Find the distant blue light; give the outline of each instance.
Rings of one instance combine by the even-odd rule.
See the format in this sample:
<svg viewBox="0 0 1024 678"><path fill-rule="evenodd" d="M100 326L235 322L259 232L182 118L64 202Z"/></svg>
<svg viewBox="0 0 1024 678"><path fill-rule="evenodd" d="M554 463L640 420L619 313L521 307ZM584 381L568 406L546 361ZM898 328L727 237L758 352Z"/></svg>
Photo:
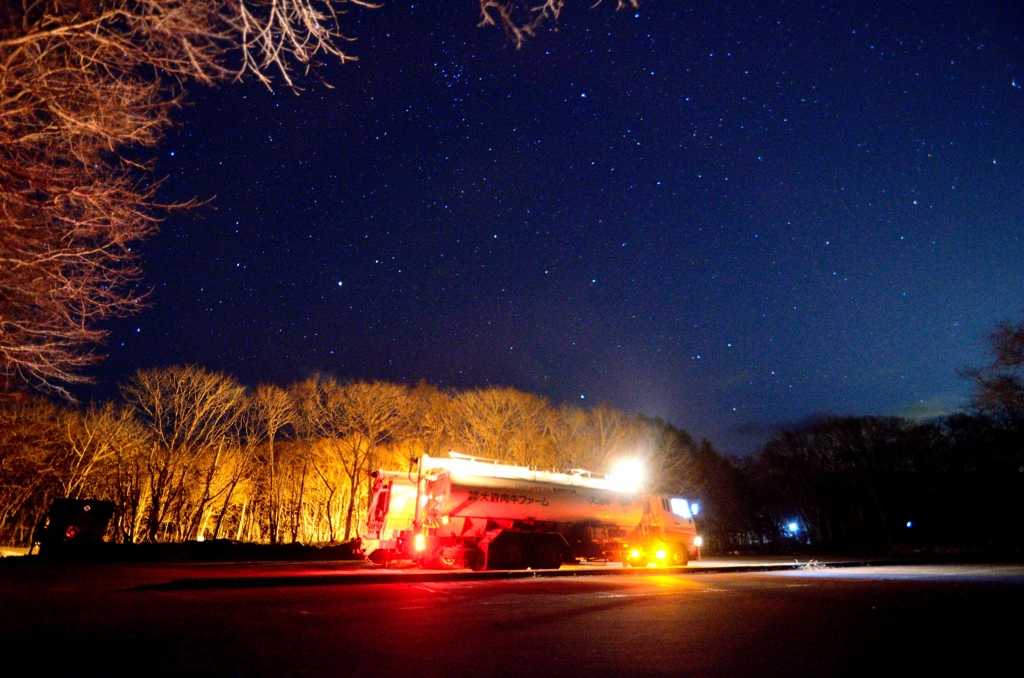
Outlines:
<svg viewBox="0 0 1024 678"><path fill-rule="evenodd" d="M692 503L690 508L692 516L696 516L698 515L700 510L700 506L699 503Z"/></svg>
<svg viewBox="0 0 1024 678"><path fill-rule="evenodd" d="M788 530L791 532L795 532L799 531L799 524L796 522L790 522L787 526Z"/></svg>
<svg viewBox="0 0 1024 678"><path fill-rule="evenodd" d="M906 526L908 528L912 528L913 526L913 522L911 521L907 521Z"/></svg>

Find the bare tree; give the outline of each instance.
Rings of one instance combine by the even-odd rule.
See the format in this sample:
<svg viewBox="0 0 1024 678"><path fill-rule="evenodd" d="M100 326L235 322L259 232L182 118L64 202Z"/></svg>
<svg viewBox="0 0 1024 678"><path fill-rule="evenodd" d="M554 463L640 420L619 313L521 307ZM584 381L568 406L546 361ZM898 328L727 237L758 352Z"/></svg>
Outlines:
<svg viewBox="0 0 1024 678"><path fill-rule="evenodd" d="M348 540L351 536L361 482L376 460L382 445L399 431L407 414L408 400L406 387L382 382L358 382L342 385L330 378L316 377L295 386L294 395L299 415L300 428L306 437L319 439L325 448L333 451L333 460L343 468L347 481L347 501L345 512L344 540Z"/></svg>
<svg viewBox="0 0 1024 678"><path fill-rule="evenodd" d="M423 454L437 457L451 449L452 441L452 418L453 402L450 394L436 387L422 382L408 391L408 403L405 409L407 415L391 448L394 454L394 460L381 460L380 467L389 467L387 461L391 462L390 466L397 470L409 470L414 467L416 458Z"/></svg>
<svg viewBox="0 0 1024 678"><path fill-rule="evenodd" d="M638 449L644 451L643 457L648 478L646 484L649 489L666 493L682 493L692 497L699 488L699 480L695 477L693 457L696 446L689 434L660 420L637 416L637 430L640 440Z"/></svg>
<svg viewBox="0 0 1024 678"><path fill-rule="evenodd" d="M121 389L123 397L132 406L148 433L146 466L148 474L149 505L147 519L147 539L157 541L163 528L182 530L185 525L183 511L187 492L197 482L205 484L201 504L210 500L210 485L226 439L240 414L244 391L232 378L191 366L149 370L141 370ZM210 455L205 476L194 476L206 452Z"/></svg>
<svg viewBox="0 0 1024 678"><path fill-rule="evenodd" d="M331 543L335 542L338 531L336 527L338 523L336 519L338 491L347 479L337 472L339 466L348 466L344 464L338 465L339 440L332 437L311 446L312 453L310 460L314 470L320 481L319 485L320 493L319 509L313 522L315 532L322 534L321 524L327 524L327 541Z"/></svg>
<svg viewBox="0 0 1024 678"><path fill-rule="evenodd" d="M132 408L121 406L105 432L106 442L112 449L114 455L113 469L104 479L105 486L97 495L114 501L117 508L116 513L117 538L124 543L136 543L143 535L143 527L150 495L147 470L148 444L149 435L145 427L135 416Z"/></svg>
<svg viewBox="0 0 1024 678"><path fill-rule="evenodd" d="M355 514L360 481L365 480L365 500L368 504L371 487L368 472L375 467L383 444L396 436L406 419L409 405L406 387L384 382L356 382L343 387L341 407L343 412L346 436L345 440L353 462L351 466L345 466L351 485L346 517L344 539L348 540L352 536L353 518Z"/></svg>
<svg viewBox="0 0 1024 678"><path fill-rule="evenodd" d="M555 437L559 463L564 468L585 469L594 472L606 472L611 463L621 456L636 456L636 442L630 436L632 430L627 415L606 405L602 404L589 411L574 407L565 406L552 414L552 430Z"/></svg>
<svg viewBox="0 0 1024 678"><path fill-rule="evenodd" d="M298 440L283 446L279 453L281 499L280 514L287 529L287 537L293 543L299 541L304 525L303 515L307 505L307 487L310 483L310 468L311 446L306 440Z"/></svg>
<svg viewBox="0 0 1024 678"><path fill-rule="evenodd" d="M61 418L62 437L59 451L54 460L54 470L64 498L79 498L90 492L97 484L92 482L95 472L102 473L115 462L116 456L115 446L118 440L123 437L123 429L129 425L125 411L111 402L101 405L91 405L84 412L74 409L67 409Z"/></svg>
<svg viewBox="0 0 1024 678"><path fill-rule="evenodd" d="M58 491L53 486L52 461L60 442L62 412L60 408L41 398L27 397L0 403L0 537L9 543L28 543L37 520L44 515L50 496Z"/></svg>
<svg viewBox="0 0 1024 678"><path fill-rule="evenodd" d="M308 451L304 456L303 472L300 480L304 491L306 482L305 469L311 464L318 476L323 477L321 462L323 457L317 459L316 451L329 450L327 456L341 463L348 463L342 456L344 452L339 441L345 434L345 426L341 409L341 385L333 379L318 375L292 386L290 394L296 409L296 432ZM327 511L332 510L336 488L328 486ZM293 519L292 540L296 540L297 530L294 521L300 518ZM294 510L301 515L301 504ZM328 522L333 516L327 515Z"/></svg>
<svg viewBox="0 0 1024 678"><path fill-rule="evenodd" d="M557 465L553 438L548 427L550 406L543 398L510 388L490 388L461 392L454 398L453 425L454 438L462 451L492 459L525 465L550 467Z"/></svg>
<svg viewBox="0 0 1024 678"><path fill-rule="evenodd" d="M280 487L277 481L277 461L275 451L275 443L280 431L293 422L295 415L294 405L287 391L272 385L261 385L257 389L250 402L246 415L247 427L249 431L246 437L252 443L265 445L267 454L265 460L265 473L267 485L266 503L267 507L268 534L271 545L278 543L280 519Z"/></svg>
<svg viewBox="0 0 1024 678"><path fill-rule="evenodd" d="M155 232L162 210L154 201L156 184L145 179L149 164L138 159L140 149L153 147L162 139L188 82L209 84L250 74L269 85L274 72L290 87L292 65L310 65L319 54L343 60L337 10L347 0L179 0L3 0L0 15L0 389L10 390L20 381L65 393L65 384L84 381L80 369L98 359L92 348L106 336L99 322L138 311L146 295L138 287L140 275L134 245Z"/></svg>
<svg viewBox="0 0 1024 678"><path fill-rule="evenodd" d="M963 374L976 384L973 402L976 409L982 412L1012 421L1024 421L1024 324L999 323L988 337L988 351L991 357L991 363L983 368L967 370Z"/></svg>

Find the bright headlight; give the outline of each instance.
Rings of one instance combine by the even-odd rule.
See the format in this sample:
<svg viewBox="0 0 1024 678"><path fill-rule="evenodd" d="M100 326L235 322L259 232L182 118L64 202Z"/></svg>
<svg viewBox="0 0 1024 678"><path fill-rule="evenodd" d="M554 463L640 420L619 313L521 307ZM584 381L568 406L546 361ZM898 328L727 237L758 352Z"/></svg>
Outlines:
<svg viewBox="0 0 1024 678"><path fill-rule="evenodd" d="M624 492L638 492L642 484L644 475L644 469L642 464L638 459L621 460L614 466L608 477L616 490Z"/></svg>

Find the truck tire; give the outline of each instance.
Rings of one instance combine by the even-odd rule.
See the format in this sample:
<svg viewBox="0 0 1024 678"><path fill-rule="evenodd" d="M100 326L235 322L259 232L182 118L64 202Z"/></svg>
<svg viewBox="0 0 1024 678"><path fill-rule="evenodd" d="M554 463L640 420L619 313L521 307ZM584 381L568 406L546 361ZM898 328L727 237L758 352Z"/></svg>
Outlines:
<svg viewBox="0 0 1024 678"><path fill-rule="evenodd" d="M522 549L517 540L510 539L506 539L496 543L492 543L488 549L486 570L511 570L524 569L525 565Z"/></svg>
<svg viewBox="0 0 1024 678"><path fill-rule="evenodd" d="M530 560L530 567L534 569L559 569L562 563L562 557L560 549L550 540L545 540L536 544Z"/></svg>
<svg viewBox="0 0 1024 678"><path fill-rule="evenodd" d="M688 565L689 555L687 548L684 544L677 544L672 547L670 554L670 564L674 566L684 566Z"/></svg>
<svg viewBox="0 0 1024 678"><path fill-rule="evenodd" d="M428 569L447 570L451 570L456 568L458 564L457 560L453 558L449 558L438 555L428 559L424 564L424 567Z"/></svg>
<svg viewBox="0 0 1024 678"><path fill-rule="evenodd" d="M481 571L485 569L486 565L486 557L484 553L478 549L474 549L467 554L466 559L466 566L475 571Z"/></svg>
<svg viewBox="0 0 1024 678"><path fill-rule="evenodd" d="M392 560L393 554L387 550L381 549L377 549L369 554L368 559L370 562L376 565L386 565Z"/></svg>

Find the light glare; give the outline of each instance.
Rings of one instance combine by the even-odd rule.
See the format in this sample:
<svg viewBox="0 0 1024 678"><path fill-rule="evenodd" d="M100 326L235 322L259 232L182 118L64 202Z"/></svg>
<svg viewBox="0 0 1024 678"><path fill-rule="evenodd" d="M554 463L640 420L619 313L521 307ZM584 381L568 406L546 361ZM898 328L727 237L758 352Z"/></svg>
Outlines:
<svg viewBox="0 0 1024 678"><path fill-rule="evenodd" d="M687 500L682 498L670 498L670 506L673 513L687 520L691 520L692 518L690 506Z"/></svg>
<svg viewBox="0 0 1024 678"><path fill-rule="evenodd" d="M615 489L622 491L633 492L639 491L643 480L644 472L642 463L636 459L620 460L613 468L608 477Z"/></svg>

